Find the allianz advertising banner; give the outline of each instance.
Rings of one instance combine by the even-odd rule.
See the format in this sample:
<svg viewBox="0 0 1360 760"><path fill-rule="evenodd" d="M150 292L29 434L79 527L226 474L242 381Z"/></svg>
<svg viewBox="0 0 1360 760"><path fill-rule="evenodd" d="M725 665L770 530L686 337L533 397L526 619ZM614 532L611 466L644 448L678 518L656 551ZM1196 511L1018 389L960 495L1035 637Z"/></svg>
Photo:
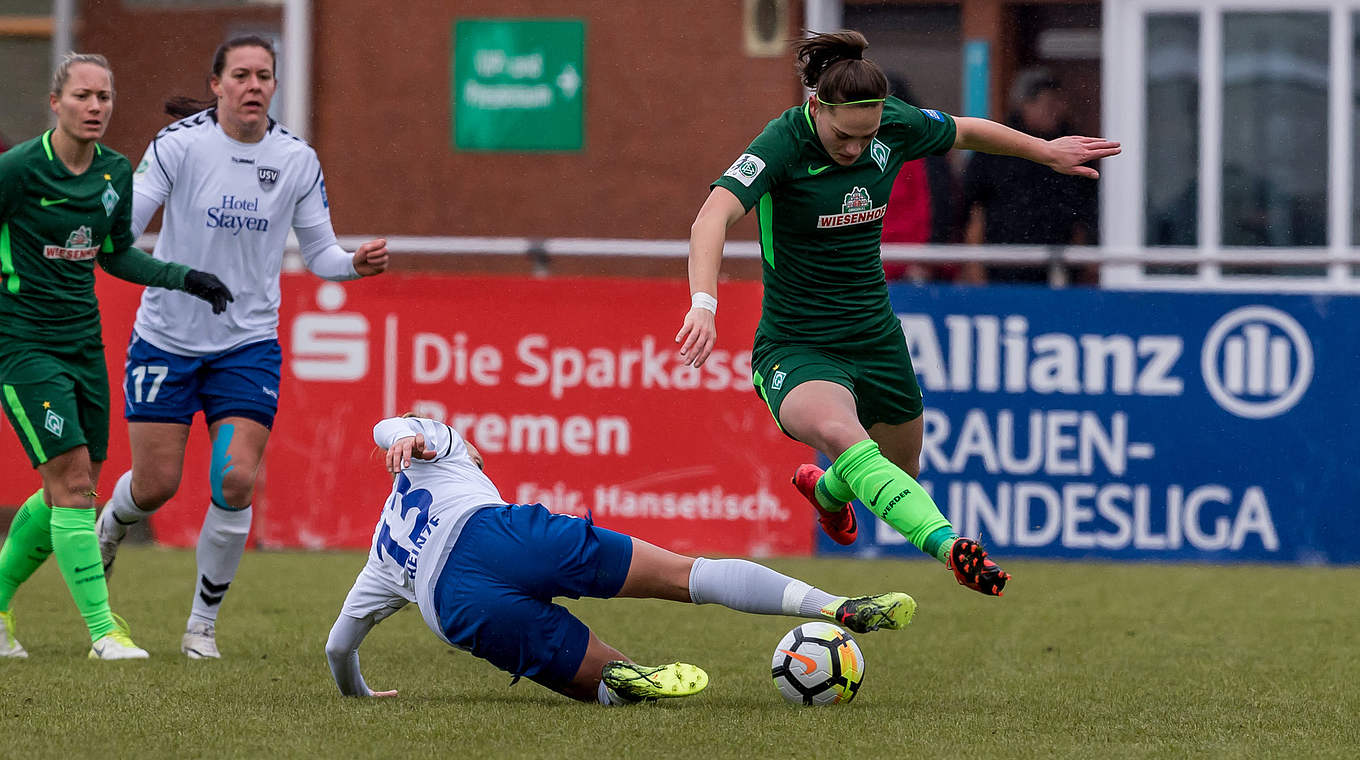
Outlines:
<svg viewBox="0 0 1360 760"><path fill-rule="evenodd" d="M962 534L979 537L1001 558L1020 556L1360 563L1360 410L1354 389L1360 364L1360 300L1354 297L1151 293L1015 288L893 288L891 296L905 331L926 404L921 481ZM859 504L860 542L843 548L819 536L820 553L920 553Z"/></svg>

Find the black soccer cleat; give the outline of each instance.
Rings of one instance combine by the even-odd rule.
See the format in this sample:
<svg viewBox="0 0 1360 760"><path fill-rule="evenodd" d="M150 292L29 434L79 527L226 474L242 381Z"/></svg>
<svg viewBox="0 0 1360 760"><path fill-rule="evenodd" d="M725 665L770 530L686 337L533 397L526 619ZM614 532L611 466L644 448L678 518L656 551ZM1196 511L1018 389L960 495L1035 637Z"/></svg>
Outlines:
<svg viewBox="0 0 1360 760"><path fill-rule="evenodd" d="M959 537L951 545L947 566L954 574L959 584L987 595L1002 596L1005 585L1011 579L1011 575L1002 570L996 563L989 559L987 552L973 539Z"/></svg>

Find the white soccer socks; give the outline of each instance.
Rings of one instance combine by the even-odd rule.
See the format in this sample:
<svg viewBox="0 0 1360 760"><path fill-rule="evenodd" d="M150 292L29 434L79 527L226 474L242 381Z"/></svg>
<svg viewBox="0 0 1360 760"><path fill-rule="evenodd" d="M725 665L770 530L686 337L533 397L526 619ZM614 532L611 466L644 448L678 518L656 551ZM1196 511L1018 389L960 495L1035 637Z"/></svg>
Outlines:
<svg viewBox="0 0 1360 760"><path fill-rule="evenodd" d="M231 510L212 504L208 509L197 543L197 568L198 574L189 623L198 622L214 626L223 599L235 576L246 545L252 518L252 508L248 506L239 510Z"/></svg>

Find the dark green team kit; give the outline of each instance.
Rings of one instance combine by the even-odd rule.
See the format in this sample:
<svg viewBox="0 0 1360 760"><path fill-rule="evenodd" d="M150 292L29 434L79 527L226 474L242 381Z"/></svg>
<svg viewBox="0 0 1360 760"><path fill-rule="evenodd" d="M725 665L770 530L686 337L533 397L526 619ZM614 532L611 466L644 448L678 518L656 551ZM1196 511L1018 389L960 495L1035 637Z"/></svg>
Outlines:
<svg viewBox="0 0 1360 760"><path fill-rule="evenodd" d="M732 191L748 211L757 206L763 264L764 301L753 348L753 382L778 422L780 405L787 391L808 380L825 380L845 386L855 397L860 420L866 429L876 423L901 424L922 413L921 392L913 370L901 326L889 303L880 252L882 224L892 186L904 162L950 150L956 137L954 119L938 111L921 110L890 96L884 105L880 129L860 158L850 166L840 166L829 156L816 134L808 104L790 109L769 123L732 167L712 185Z"/></svg>
<svg viewBox="0 0 1360 760"><path fill-rule="evenodd" d="M91 460L105 460L108 440L109 390L97 300L94 292L95 262L120 277L135 272L139 281L180 288L188 268L156 262L131 246L132 185L130 164L124 156L97 144L91 167L75 176L52 151L51 130L0 155L0 335L0 402L35 467L76 446L87 445Z"/></svg>

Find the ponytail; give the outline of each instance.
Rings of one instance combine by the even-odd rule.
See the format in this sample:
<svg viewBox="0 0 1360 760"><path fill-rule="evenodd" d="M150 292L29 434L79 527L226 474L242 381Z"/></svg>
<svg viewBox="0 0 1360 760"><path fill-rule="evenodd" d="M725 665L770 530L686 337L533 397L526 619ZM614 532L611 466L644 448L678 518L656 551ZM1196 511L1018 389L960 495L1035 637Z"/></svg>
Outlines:
<svg viewBox="0 0 1360 760"><path fill-rule="evenodd" d="M223 73L227 53L238 47L258 47L269 53L272 62L276 63L277 55L272 43L266 38L256 35L242 35L228 40L218 47L214 55L208 83L215 77L220 79ZM216 97L203 100L182 96L173 96L165 101L164 109L167 114L177 118L186 117L216 105Z"/></svg>
<svg viewBox="0 0 1360 760"><path fill-rule="evenodd" d="M165 113L176 118L184 118L216 105L216 99L200 100L184 96L172 96L165 101L164 106Z"/></svg>
<svg viewBox="0 0 1360 760"><path fill-rule="evenodd" d="M869 41L860 33L849 29L835 33L817 34L794 43L798 72L804 85L815 92L819 102L826 106L849 105L867 105L882 101L888 94L888 82L885 74L877 64L863 57Z"/></svg>

